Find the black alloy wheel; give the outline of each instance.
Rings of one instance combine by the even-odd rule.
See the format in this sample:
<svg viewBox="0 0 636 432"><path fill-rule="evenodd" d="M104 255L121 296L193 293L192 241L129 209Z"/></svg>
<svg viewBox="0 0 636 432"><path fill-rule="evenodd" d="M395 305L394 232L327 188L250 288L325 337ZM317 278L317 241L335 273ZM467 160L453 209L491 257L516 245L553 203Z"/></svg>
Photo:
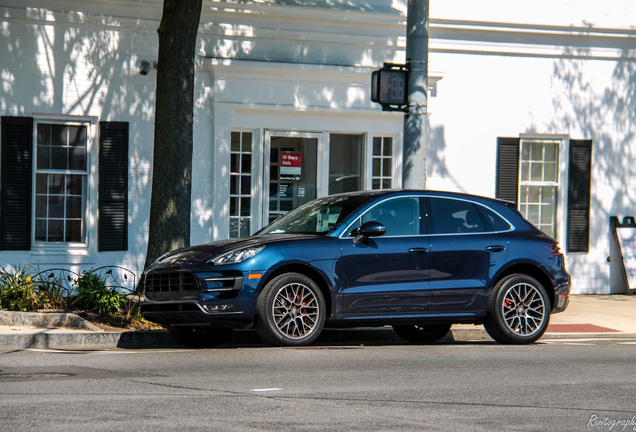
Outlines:
<svg viewBox="0 0 636 432"><path fill-rule="evenodd" d="M533 277L522 274L513 274L499 281L493 290L489 302L489 313L484 326L487 332L495 341L506 344L530 344L539 339L546 331L549 323L551 306L548 296L543 286Z"/></svg>
<svg viewBox="0 0 636 432"><path fill-rule="evenodd" d="M294 346L310 344L321 334L326 318L326 309L323 294L314 281L308 277L297 273L287 273L272 279L265 287L258 297L257 306L257 313L255 325L258 334L265 343L280 346Z"/></svg>

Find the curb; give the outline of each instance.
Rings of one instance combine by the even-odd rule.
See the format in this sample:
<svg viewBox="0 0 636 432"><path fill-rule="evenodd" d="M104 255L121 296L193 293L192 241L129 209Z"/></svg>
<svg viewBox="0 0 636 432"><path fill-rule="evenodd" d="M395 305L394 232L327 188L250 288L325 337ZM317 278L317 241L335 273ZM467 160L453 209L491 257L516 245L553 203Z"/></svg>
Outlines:
<svg viewBox="0 0 636 432"><path fill-rule="evenodd" d="M95 331L101 331L101 329L95 326L78 315L71 313L49 313L0 311L0 325L9 326L25 326L42 328L59 327L78 330Z"/></svg>
<svg viewBox="0 0 636 432"><path fill-rule="evenodd" d="M0 335L0 349L7 350L34 349L73 349L94 350L107 349L182 348L166 330L111 332L88 332L46 333L47 328L38 333ZM313 346L342 345L407 345L389 328L361 328L357 329L325 329ZM482 342L495 343L482 329L458 329L451 332L438 343L469 342ZM581 339L600 338L604 339L627 338L636 338L636 334L628 333L552 333L543 335L541 341L565 339ZM264 346L254 330L236 330L227 342L219 347L245 347Z"/></svg>
<svg viewBox="0 0 636 432"><path fill-rule="evenodd" d="M70 313L37 313L0 311L0 325L7 326L39 327L27 333L0 334L0 350L39 349L109 349L120 348L131 349L142 348L181 347L166 330L125 331L119 332L105 332L77 315ZM361 328L338 329L325 328L313 346L338 345L366 345L407 344L390 327L370 328ZM483 328L466 326L452 329L439 343L465 342L494 342ZM609 333L580 333L546 333L540 340L591 339L636 338L636 333L615 332ZM254 330L235 330L230 339L220 347L264 346ZM60 331L60 327L82 331ZM56 328L56 332L51 332L51 328Z"/></svg>

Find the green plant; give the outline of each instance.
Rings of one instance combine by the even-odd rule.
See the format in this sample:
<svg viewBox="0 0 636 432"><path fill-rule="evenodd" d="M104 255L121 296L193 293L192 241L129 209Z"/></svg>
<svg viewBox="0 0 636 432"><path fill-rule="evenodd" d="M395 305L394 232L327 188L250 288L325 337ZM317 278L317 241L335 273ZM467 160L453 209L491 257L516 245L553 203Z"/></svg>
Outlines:
<svg viewBox="0 0 636 432"><path fill-rule="evenodd" d="M90 270L83 271L75 282L78 296L77 300L78 304L88 310L97 310L101 314L105 314L118 311L122 307L125 302L124 296L114 290L107 287L104 279L99 275Z"/></svg>
<svg viewBox="0 0 636 432"><path fill-rule="evenodd" d="M140 308L140 304L138 296L132 295L126 296L121 308L121 317L122 321L127 322L135 321L142 317Z"/></svg>
<svg viewBox="0 0 636 432"><path fill-rule="evenodd" d="M33 280L34 274L33 270L27 265L23 265L13 266L8 265L0 267L0 309L5 309L15 311L32 311L37 310L42 303L42 296Z"/></svg>
<svg viewBox="0 0 636 432"><path fill-rule="evenodd" d="M72 295L69 289L59 278L56 278L52 277L37 279L37 288L40 295L40 300L42 304L42 309L55 310L70 310L73 305L77 300L76 296Z"/></svg>

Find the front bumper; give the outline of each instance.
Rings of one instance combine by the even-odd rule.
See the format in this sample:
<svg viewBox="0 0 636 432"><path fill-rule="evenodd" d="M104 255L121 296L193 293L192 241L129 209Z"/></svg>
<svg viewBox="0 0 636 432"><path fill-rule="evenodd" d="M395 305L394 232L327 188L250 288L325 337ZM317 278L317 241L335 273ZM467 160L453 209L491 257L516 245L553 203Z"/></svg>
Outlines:
<svg viewBox="0 0 636 432"><path fill-rule="evenodd" d="M231 270L221 272L199 271L190 271L179 269L162 269L146 273L144 283L146 301L141 304L141 313L145 319L168 326L203 326L210 325L221 327L242 328L250 325L254 318L259 279L251 278L251 273Z"/></svg>
<svg viewBox="0 0 636 432"><path fill-rule="evenodd" d="M252 319L246 316L244 311L231 310L234 308L232 304L217 304L209 306L196 300L186 300L184 301L147 301L141 304L141 313L145 319L168 326L192 326L213 325L219 327L241 328L246 326L251 323Z"/></svg>

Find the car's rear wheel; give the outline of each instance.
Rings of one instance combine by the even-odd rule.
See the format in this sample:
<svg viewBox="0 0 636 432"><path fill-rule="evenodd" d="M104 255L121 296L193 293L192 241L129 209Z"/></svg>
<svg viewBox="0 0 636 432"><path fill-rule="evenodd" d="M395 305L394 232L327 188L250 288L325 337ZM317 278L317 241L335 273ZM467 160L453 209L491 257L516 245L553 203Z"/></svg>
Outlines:
<svg viewBox="0 0 636 432"><path fill-rule="evenodd" d="M438 325L394 325L393 328L399 337L409 342L419 344L433 343L438 341L448 334L452 324L440 324Z"/></svg>
<svg viewBox="0 0 636 432"><path fill-rule="evenodd" d="M180 344L190 348L210 348L215 347L226 341L232 333L232 328L192 327L172 327L168 329L173 338Z"/></svg>
<svg viewBox="0 0 636 432"><path fill-rule="evenodd" d="M551 306L547 293L541 283L531 276L520 274L513 274L499 281L493 290L489 302L489 313L484 326L489 335L498 342L508 344L527 344L532 343L539 339L545 332L549 323Z"/></svg>
<svg viewBox="0 0 636 432"><path fill-rule="evenodd" d="M295 273L289 273L278 276L269 282L258 297L257 306L257 313L255 325L258 334L265 343L281 346L305 345L314 341L319 335L323 328L326 317L326 310L324 298L319 288L313 280L301 274Z"/></svg>

